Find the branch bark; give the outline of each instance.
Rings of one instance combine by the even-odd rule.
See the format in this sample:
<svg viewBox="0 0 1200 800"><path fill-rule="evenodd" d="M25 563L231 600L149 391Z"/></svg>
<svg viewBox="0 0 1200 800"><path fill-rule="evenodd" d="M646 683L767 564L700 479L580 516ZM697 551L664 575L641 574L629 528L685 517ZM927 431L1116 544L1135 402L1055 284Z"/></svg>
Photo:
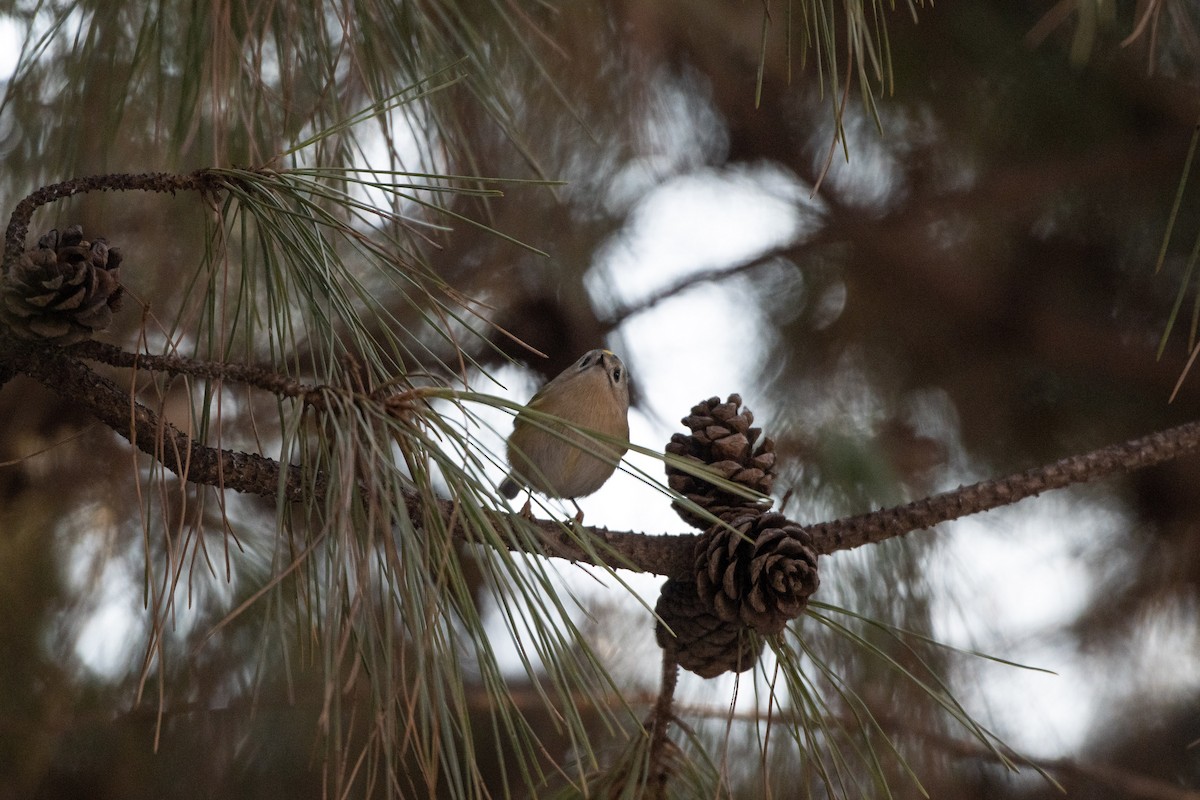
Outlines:
<svg viewBox="0 0 1200 800"><path fill-rule="evenodd" d="M14 371L27 375L64 398L85 408L99 420L185 481L266 496L279 495L290 501L298 501L305 496L306 483L300 469L290 465L283 467L276 461L258 454L218 449L201 444L131 397L130 392L92 370L60 348L31 345L5 339L2 358ZM308 491L321 487L310 483Z"/></svg>
<svg viewBox="0 0 1200 800"><path fill-rule="evenodd" d="M319 397L320 390L262 369L179 358L126 353L91 341L69 349L38 346L6 338L0 342L0 365L27 375L85 409L185 481L297 502L308 492L323 490L322 476L305 477L297 465L284 465L263 455L216 448L201 444L131 397L129 391L88 368L77 357L91 358L113 365L245 383L277 395L303 401ZM899 506L806 526L816 552L826 555L882 541L958 518L1009 505L1049 490L1097 480L1200 452L1200 422L1193 422L998 479L990 479ZM600 546L596 550L613 552L615 565L683 580L694 580L694 550L699 534L654 534L589 527L585 530ZM576 562L595 563L598 557L578 545L561 523L551 520L528 520L540 530L544 554ZM451 500L439 500L437 511L463 541L469 539ZM424 502L415 492L404 495L410 518L421 519Z"/></svg>
<svg viewBox="0 0 1200 800"><path fill-rule="evenodd" d="M827 554L878 542L916 530L928 529L940 523L1015 503L1049 490L1097 480L1162 463L1183 456L1200 452L1200 422L1191 422L1177 427L1067 458L1003 478L986 480L904 505L806 527L819 553Z"/></svg>
<svg viewBox="0 0 1200 800"><path fill-rule="evenodd" d="M111 174L75 178L40 188L20 201L12 212L6 232L3 264L6 271L24 251L30 221L36 209L51 202L78 194L96 191L147 191L173 194L177 191L196 191L214 193L221 190L226 179L205 169L184 175L167 173Z"/></svg>

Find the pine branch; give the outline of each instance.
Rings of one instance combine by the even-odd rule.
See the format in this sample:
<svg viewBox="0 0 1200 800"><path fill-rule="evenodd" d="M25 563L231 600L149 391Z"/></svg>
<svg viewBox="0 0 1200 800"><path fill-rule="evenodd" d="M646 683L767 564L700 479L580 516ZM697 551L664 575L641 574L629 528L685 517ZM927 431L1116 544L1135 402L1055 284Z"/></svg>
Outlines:
<svg viewBox="0 0 1200 800"><path fill-rule="evenodd" d="M97 361L116 367L150 371L243 384L269 392L281 398L297 398L313 404L320 404L320 390L282 375L270 368L210 361L180 356L158 356L150 354L128 352L114 346L95 341L87 341L71 346L70 355Z"/></svg>
<svg viewBox="0 0 1200 800"><path fill-rule="evenodd" d="M12 212L6 232L3 265L5 272L20 257L24 249L32 214L38 208L51 202L78 194L97 191L147 191L173 194L178 191L198 191L210 195L221 190L229 179L208 170L200 170L187 175L165 173L111 174L76 178L40 188L20 201Z"/></svg>
<svg viewBox="0 0 1200 800"><path fill-rule="evenodd" d="M1049 490L1090 482L1162 463L1200 451L1200 422L1191 422L1177 427L1095 450L1002 478L986 480L904 505L806 527L818 552L827 554L881 541L916 530L928 529L940 523L1009 505Z"/></svg>
<svg viewBox="0 0 1200 800"><path fill-rule="evenodd" d="M298 466L281 467L278 462L260 455L208 447L199 443L145 406L133 400L128 391L90 369L59 348L31 345L7 339L3 341L3 360L5 365L36 380L68 401L77 404L185 481L266 496L281 495L289 501L300 501L307 491L320 490L320 481L307 487Z"/></svg>
<svg viewBox="0 0 1200 800"><path fill-rule="evenodd" d="M129 392L83 365L75 356L89 357L112 365L240 382L283 397L312 401L319 410L321 388L308 386L261 368L219 364L192 359L132 354L90 341L66 350L4 339L0 341L0 368L21 372L82 407L186 481L247 493L299 501L306 491L300 468L259 455L208 447L197 442L130 397ZM945 522L1008 505L1043 492L1148 467L1200 451L1200 422L1193 422L998 479L990 479L899 506L805 526L815 552L825 555L883 541ZM651 534L587 526L586 532L614 555L614 565L684 580L695 580L694 550L700 535ZM539 530L543 554L592 565L598 558L583 548L560 522L552 520L521 520ZM438 500L438 512L458 538L470 539L451 500ZM414 491L404 495L410 518L421 519L424 502ZM323 478L314 478L318 490Z"/></svg>

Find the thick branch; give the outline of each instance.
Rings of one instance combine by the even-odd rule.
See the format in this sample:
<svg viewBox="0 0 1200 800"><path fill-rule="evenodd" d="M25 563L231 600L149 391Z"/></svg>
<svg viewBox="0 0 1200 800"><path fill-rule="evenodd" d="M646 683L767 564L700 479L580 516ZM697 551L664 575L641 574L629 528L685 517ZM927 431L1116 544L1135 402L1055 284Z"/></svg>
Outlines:
<svg viewBox="0 0 1200 800"><path fill-rule="evenodd" d="M98 375L72 357L76 354L119 366L130 366L204 377L236 380L289 397L308 398L316 390L256 368L217 365L180 358L134 355L91 342L67 351L9 342L6 363L80 405L179 476L196 483L267 496L278 495L282 476L283 497L292 502L302 498L306 490L300 469L262 456L203 446L141 404L131 401L128 391ZM828 554L882 541L944 522L1007 505L1043 492L1150 466L1200 451L1200 422L1195 422L998 479L984 481L904 505L806 526L817 553ZM614 565L686 580L694 579L694 550L698 535L654 535L592 527L585 530L612 553ZM594 563L599 559L573 541L557 521L533 520L541 532L546 554L584 563ZM441 500L437 512L457 526L453 533L467 541L469 533L460 526L451 501ZM420 519L423 503L415 493L405 496L411 518Z"/></svg>
<svg viewBox="0 0 1200 800"><path fill-rule="evenodd" d="M142 404L130 400L129 392L75 360L67 350L39 347L10 340L4 343L7 363L72 402L78 404L183 479L199 484L265 496L276 496L280 490L281 471L285 471L283 497L291 502L302 500L307 489L299 466L283 465L265 456L215 448L200 444ZM634 570L662 574L691 575L692 552L697 536L656 535L589 528L588 533L614 553L614 562ZM206 377L224 377L236 380L248 377L235 369L211 369L202 362L168 358L169 364L157 364L163 358L123 353L93 343L76 346L75 353L120 366L162 366L180 373ZM540 531L548 554L577 562L594 563L597 559L574 541L557 521L530 520ZM441 500L438 510L445 520L454 520L453 534L465 541L470 537L460 525L451 500ZM405 495L411 519L422 518L422 502L414 492ZM320 491L321 478L317 475L308 491ZM260 381L247 381L265 387Z"/></svg>
<svg viewBox="0 0 1200 800"><path fill-rule="evenodd" d="M185 480L265 496L277 495L282 485L283 497L293 501L301 500L305 493L305 483L298 467L288 466L283 476L278 462L260 455L219 449L201 445L143 405L132 400L129 391L99 375L59 349L35 347L10 342L6 350L7 360L16 370L33 378L70 401L79 404L115 431Z"/></svg>
<svg viewBox="0 0 1200 800"><path fill-rule="evenodd" d="M1151 466L1200 451L1200 422L1192 422L1171 429L1069 458L1003 478L983 481L904 505L807 527L818 553L827 554L881 541L916 530L926 529L943 522L1008 505L1049 490L1092 481Z"/></svg>

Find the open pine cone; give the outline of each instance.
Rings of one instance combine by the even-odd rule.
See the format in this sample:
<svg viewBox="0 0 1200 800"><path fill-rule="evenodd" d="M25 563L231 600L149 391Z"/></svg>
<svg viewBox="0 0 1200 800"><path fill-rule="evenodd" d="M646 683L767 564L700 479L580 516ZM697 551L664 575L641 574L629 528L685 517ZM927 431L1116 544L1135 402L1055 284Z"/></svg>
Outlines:
<svg viewBox="0 0 1200 800"><path fill-rule="evenodd" d="M750 633L740 621L727 621L717 616L708 603L701 601L695 583L669 579L662 586L656 609L659 618L655 630L657 643L665 650L673 647L676 662L682 667L704 678L715 677L725 672L741 672L752 668L763 649L764 642Z"/></svg>
<svg viewBox="0 0 1200 800"><path fill-rule="evenodd" d="M84 240L81 226L75 225L62 232L51 230L39 239L35 248L23 254L7 273L0 288L0 317L18 337L29 339L44 339L62 346L91 338L92 334L107 327L123 293L119 280L120 252L115 248L110 248L104 239Z"/></svg>
<svg viewBox="0 0 1200 800"><path fill-rule="evenodd" d="M754 448L762 429L751 427L754 418L750 410L741 407L741 396L732 393L724 404L718 397L712 397L693 407L690 415L681 420L691 430L691 434L674 434L666 448L667 452L707 468L720 476L763 494L770 494L774 479L775 457L773 441L767 436ZM730 493L668 464L668 485L703 509L722 519L737 516L751 509L761 511L763 507L756 501ZM676 502L673 507L684 521L702 531L712 523Z"/></svg>
<svg viewBox="0 0 1200 800"><path fill-rule="evenodd" d="M728 522L733 529L715 525L704 534L696 548L696 585L699 598L714 609L717 616L727 622L739 622L753 628L761 635L777 634L806 608L808 598L818 587L817 556L805 531L780 514L749 512Z"/></svg>

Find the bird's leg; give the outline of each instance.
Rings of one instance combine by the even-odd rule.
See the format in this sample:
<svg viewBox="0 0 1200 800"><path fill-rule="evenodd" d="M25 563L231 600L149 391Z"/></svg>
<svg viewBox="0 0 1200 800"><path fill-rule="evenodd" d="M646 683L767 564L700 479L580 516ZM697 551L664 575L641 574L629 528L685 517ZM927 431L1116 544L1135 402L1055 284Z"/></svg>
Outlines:
<svg viewBox="0 0 1200 800"><path fill-rule="evenodd" d="M574 523L577 525L581 525L584 517L584 512L573 498L571 501L575 507L577 512L574 518Z"/></svg>

